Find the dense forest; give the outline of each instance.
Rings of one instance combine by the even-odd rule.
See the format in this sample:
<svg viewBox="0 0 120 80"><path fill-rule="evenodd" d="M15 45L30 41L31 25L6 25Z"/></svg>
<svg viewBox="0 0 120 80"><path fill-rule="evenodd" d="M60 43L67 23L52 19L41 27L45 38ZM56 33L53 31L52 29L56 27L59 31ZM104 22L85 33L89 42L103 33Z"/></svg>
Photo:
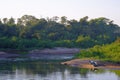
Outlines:
<svg viewBox="0 0 120 80"><path fill-rule="evenodd" d="M87 16L84 17L79 20L71 19L73 20L68 20L66 16L59 17L55 16L51 18L41 18L39 19L34 16L30 15L23 15L20 19L19 17L16 21L15 19L11 17L10 19L6 18L0 19L0 49L27 49L40 48L44 48L63 47L75 47L84 48L88 48L92 47L96 45L102 45L111 43L117 39L119 36L120 38L120 27L116 24L113 23L113 21L104 17L103 17L92 19L89 20L89 17Z"/></svg>
<svg viewBox="0 0 120 80"><path fill-rule="evenodd" d="M81 50L81 52L80 53L76 55L76 57L81 58L91 58L105 60L109 61L120 62L120 39L119 37L116 41L110 44L103 45L101 46L97 45L92 48L90 48L86 50Z"/></svg>

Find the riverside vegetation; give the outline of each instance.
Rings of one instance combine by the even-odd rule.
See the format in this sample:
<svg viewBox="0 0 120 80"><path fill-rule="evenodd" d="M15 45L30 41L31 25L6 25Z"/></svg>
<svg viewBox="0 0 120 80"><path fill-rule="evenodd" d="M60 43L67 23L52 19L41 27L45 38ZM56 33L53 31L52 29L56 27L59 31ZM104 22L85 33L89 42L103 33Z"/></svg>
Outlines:
<svg viewBox="0 0 120 80"><path fill-rule="evenodd" d="M115 61L119 61L120 51L120 44L119 39L115 42L114 42L119 36L120 38L120 27L116 24L113 23L113 21L104 17L97 18L88 20L88 16L86 16L82 18L79 20L71 19L73 20L68 20L66 16L62 16L62 17L55 16L51 18L41 18L39 19L34 16L30 15L23 15L20 19L19 17L16 21L14 18L7 19L9 18L4 18L0 20L0 48L1 50L14 49L24 50L45 48L64 47L72 48L75 47L84 49L89 48L91 49L86 50L82 50L82 52L76 56L81 57L92 57L102 59L100 58L110 59Z"/></svg>
<svg viewBox="0 0 120 80"><path fill-rule="evenodd" d="M86 50L81 50L81 52L80 53L76 55L76 57L81 58L87 58L85 57L90 58L98 59L102 60L115 62L119 63L120 61L120 38L118 39L114 42L110 44L103 45L101 46L97 45L92 48L90 48Z"/></svg>

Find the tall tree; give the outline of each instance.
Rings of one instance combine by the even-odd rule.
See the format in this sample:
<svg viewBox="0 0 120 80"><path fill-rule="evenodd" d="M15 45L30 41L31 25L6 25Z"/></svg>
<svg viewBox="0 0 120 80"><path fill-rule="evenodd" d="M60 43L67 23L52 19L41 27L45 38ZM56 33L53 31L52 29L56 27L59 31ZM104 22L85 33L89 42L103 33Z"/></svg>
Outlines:
<svg viewBox="0 0 120 80"><path fill-rule="evenodd" d="M87 16L86 16L80 19L81 26L82 25L87 25L88 21L87 23L89 17Z"/></svg>
<svg viewBox="0 0 120 80"><path fill-rule="evenodd" d="M1 18L0 20L0 24L2 24Z"/></svg>
<svg viewBox="0 0 120 80"><path fill-rule="evenodd" d="M67 22L67 17L66 16L62 16L61 19L61 24L66 24Z"/></svg>
<svg viewBox="0 0 120 80"><path fill-rule="evenodd" d="M27 26L32 26L38 23L39 20L35 17L31 15L25 15L21 17L22 25Z"/></svg>
<svg viewBox="0 0 120 80"><path fill-rule="evenodd" d="M12 17L8 20L7 24L10 25L14 25L15 23L14 17L13 19Z"/></svg>
<svg viewBox="0 0 120 80"><path fill-rule="evenodd" d="M7 18L3 18L3 23L6 24L7 24L8 20Z"/></svg>

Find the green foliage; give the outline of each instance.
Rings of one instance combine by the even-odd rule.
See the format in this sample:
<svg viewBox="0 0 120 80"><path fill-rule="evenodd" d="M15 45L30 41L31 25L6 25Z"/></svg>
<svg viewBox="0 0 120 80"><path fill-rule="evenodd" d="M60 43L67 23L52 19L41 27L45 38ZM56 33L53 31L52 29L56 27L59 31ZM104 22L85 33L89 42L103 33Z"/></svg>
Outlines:
<svg viewBox="0 0 120 80"><path fill-rule="evenodd" d="M94 41L89 37L91 36L85 36L81 35L80 37L79 35L76 41L77 46L81 46L81 48L85 48L92 47L94 45Z"/></svg>
<svg viewBox="0 0 120 80"><path fill-rule="evenodd" d="M22 17L17 19L17 22L15 22L14 18L9 18L11 19L5 18L3 18L2 22L0 19L0 48L5 48L20 49L24 49L39 48L43 48L62 47L75 47L84 48L88 48L92 47L96 45L100 45L107 44L112 42L118 37L120 37L120 27L117 25L112 23L114 22L106 18L102 17L89 20L88 21L88 16L86 16L82 18L78 21L74 19L68 21L66 16L62 16L58 21L59 17L55 16L51 18L46 18L48 19L43 18L39 19L31 15L23 15Z"/></svg>
<svg viewBox="0 0 120 80"><path fill-rule="evenodd" d="M120 62L120 38L118 39L114 42L108 45L108 44L101 46L99 46L97 45L92 48L90 48L86 50L81 50L80 53L77 54L76 57L83 58L92 58L106 60L118 62Z"/></svg>

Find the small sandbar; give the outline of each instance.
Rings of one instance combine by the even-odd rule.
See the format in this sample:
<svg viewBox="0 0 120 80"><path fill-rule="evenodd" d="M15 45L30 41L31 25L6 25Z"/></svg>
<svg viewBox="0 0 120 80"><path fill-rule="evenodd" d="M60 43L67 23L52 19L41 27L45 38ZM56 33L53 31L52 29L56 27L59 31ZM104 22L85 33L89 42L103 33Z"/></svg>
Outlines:
<svg viewBox="0 0 120 80"><path fill-rule="evenodd" d="M97 63L97 66L95 66L91 64L89 59L74 59L69 61L63 62L60 64L67 65L75 67L84 68L95 69L93 68L102 69L119 69L120 71L120 64L109 62L102 61L98 60L91 60Z"/></svg>

